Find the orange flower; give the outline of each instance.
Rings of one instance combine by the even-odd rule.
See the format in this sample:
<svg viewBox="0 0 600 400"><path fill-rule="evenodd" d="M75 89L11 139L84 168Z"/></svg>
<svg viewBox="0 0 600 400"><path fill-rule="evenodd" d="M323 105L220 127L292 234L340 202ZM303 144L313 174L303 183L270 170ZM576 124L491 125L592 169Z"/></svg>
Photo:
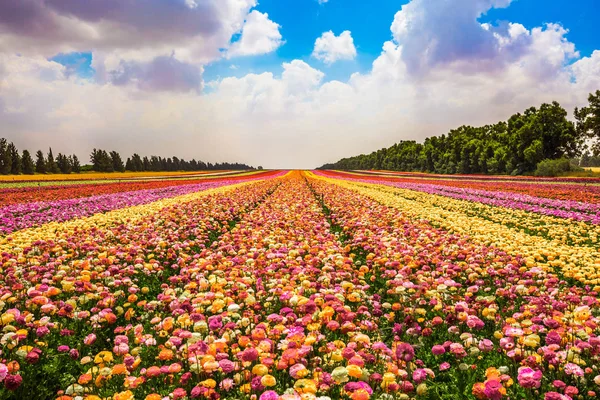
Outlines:
<svg viewBox="0 0 600 400"><path fill-rule="evenodd" d="M113 313L107 313L104 315L104 319L110 324L112 324L116 323L117 319L116 315Z"/></svg>
<svg viewBox="0 0 600 400"><path fill-rule="evenodd" d="M8 372L11 374L14 374L20 370L20 366L18 362L16 361L10 361L7 365Z"/></svg>
<svg viewBox="0 0 600 400"><path fill-rule="evenodd" d="M161 400L162 398L162 396L158 394L154 393L153 393L146 396L145 400Z"/></svg>
<svg viewBox="0 0 600 400"><path fill-rule="evenodd" d="M80 376L78 380L78 383L82 385L88 384L92 379L92 375L90 374L84 374Z"/></svg>
<svg viewBox="0 0 600 400"><path fill-rule="evenodd" d="M113 396L113 400L134 400L134 396L132 392L128 390L123 392L117 393Z"/></svg>
<svg viewBox="0 0 600 400"><path fill-rule="evenodd" d="M474 384L472 389L472 393L477 399L482 400L486 399L485 390L485 384L481 382L479 382Z"/></svg>
<svg viewBox="0 0 600 400"><path fill-rule="evenodd" d="M113 366L112 370L112 374L114 375L118 375L127 374L127 369L125 365L123 364L117 364Z"/></svg>
<svg viewBox="0 0 600 400"><path fill-rule="evenodd" d="M180 364L176 363L174 363L169 366L169 373L174 374L180 372L182 368Z"/></svg>
<svg viewBox="0 0 600 400"><path fill-rule="evenodd" d="M160 368L157 366L150 366L146 371L146 376L150 378L153 377L160 375Z"/></svg>
<svg viewBox="0 0 600 400"><path fill-rule="evenodd" d="M364 389L359 389L350 394L350 398L353 400L369 400L370 398L370 396L368 392Z"/></svg>
<svg viewBox="0 0 600 400"><path fill-rule="evenodd" d="M164 361L167 360L171 360L174 356L174 354L172 350L168 349L162 349L157 357L157 359Z"/></svg>

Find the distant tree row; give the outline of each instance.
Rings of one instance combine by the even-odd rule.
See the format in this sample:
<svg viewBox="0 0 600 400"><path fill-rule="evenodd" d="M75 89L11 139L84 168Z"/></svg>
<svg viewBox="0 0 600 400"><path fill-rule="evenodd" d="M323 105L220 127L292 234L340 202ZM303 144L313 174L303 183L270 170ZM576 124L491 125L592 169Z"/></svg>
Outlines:
<svg viewBox="0 0 600 400"><path fill-rule="evenodd" d="M144 171L189 171L212 170L243 170L254 169L246 164L236 163L208 163L194 159L187 161L174 156L166 158L157 156L143 157L136 153L129 157L124 163L119 153L115 151L106 152L105 150L93 149L90 158L92 165L92 170L100 172L122 172L126 170L135 172Z"/></svg>
<svg viewBox="0 0 600 400"><path fill-rule="evenodd" d="M370 154L345 158L335 163L322 165L321 169L361 170L376 169L429 172L447 174L520 174L533 172L541 161L576 157L586 153L591 157L598 157L600 153L600 90L588 97L589 105L580 109L574 109L575 123L567 120L567 111L556 102L549 104L543 104L538 108L533 107L512 116L507 121L481 127L463 126L452 130L446 135L428 137L422 144L415 141L402 141L388 148L381 149Z"/></svg>
<svg viewBox="0 0 600 400"><path fill-rule="evenodd" d="M51 147L46 155L39 149L35 155L35 162L28 150L24 150L21 154L14 144L0 137L0 174L6 175L11 174L25 174L32 175L35 173L61 173L68 174L73 172L78 174L81 170L81 166L76 155L65 155L59 152L55 159Z"/></svg>
<svg viewBox="0 0 600 400"><path fill-rule="evenodd" d="M217 170L245 170L254 168L245 164L237 163L207 163L193 159L189 161L175 157L164 158L155 156L147 157L141 157L136 153L124 163L119 153L115 151L108 152L104 150L94 149L90 156L91 165L82 167L76 155L65 155L59 152L55 158L51 147L46 155L40 150L35 153L35 161L27 149L21 153L13 143L8 141L4 138L0 138L0 174L5 175L27 174L32 175L36 173L45 174L62 174L79 173L84 169L99 172L150 171L182 171Z"/></svg>

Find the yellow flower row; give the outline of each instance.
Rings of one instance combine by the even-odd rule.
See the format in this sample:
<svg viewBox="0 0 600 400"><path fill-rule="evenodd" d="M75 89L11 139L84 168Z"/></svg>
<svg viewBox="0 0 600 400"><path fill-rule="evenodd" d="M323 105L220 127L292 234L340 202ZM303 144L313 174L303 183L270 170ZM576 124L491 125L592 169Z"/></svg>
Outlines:
<svg viewBox="0 0 600 400"><path fill-rule="evenodd" d="M175 176L179 177L192 176L203 176L220 175L229 171L207 171L185 172L176 172L172 171L156 172L146 171L148 172L125 172L121 173L85 172L78 174L47 174L25 175L0 175L0 182L8 182L29 181L33 180L38 181L79 180L83 181L88 180L108 179L110 180L130 178L159 177L168 177ZM252 172L242 171L238 174L231 174L231 176L235 176L243 174L253 174L261 171L256 170Z"/></svg>
<svg viewBox="0 0 600 400"><path fill-rule="evenodd" d="M417 192L407 195L407 190L393 188L384 185L359 183L314 176L318 179L322 179L366 195L386 205L400 210L403 214L419 220L427 220L434 225L454 233L470 236L472 240L499 248L512 254L522 255L527 261L528 268L539 267L546 271L558 273L566 278L572 278L587 284L600 285L600 255L597 249L589 246L569 245L558 239L551 240L540 236L530 235L519 229L512 228L504 224L502 220L494 221L477 215L469 210L474 208L471 202ZM566 225L572 221L565 221ZM503 212L507 209L498 209Z"/></svg>
<svg viewBox="0 0 600 400"><path fill-rule="evenodd" d="M89 217L70 220L63 222L51 222L44 225L15 232L8 236L0 238L0 252L6 252L19 255L25 247L30 247L37 241L42 240L47 241L51 240L58 241L65 235L70 234L78 230L87 230L91 228L101 229L120 224L127 224L144 217L158 212L164 208L178 204L197 200L209 195L222 193L256 182L256 181L239 183L187 194L137 206L114 210L103 214L96 214Z"/></svg>

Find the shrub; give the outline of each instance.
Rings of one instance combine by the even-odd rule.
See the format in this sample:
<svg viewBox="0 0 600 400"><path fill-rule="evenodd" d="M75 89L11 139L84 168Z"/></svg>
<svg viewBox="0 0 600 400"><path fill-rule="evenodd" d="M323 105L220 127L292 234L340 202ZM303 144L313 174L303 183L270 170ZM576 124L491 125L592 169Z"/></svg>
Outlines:
<svg viewBox="0 0 600 400"><path fill-rule="evenodd" d="M569 160L565 158L560 159L547 159L543 160L537 164L537 168L535 172L535 176L545 176L552 177L560 175L568 172L579 171L582 169L571 164Z"/></svg>

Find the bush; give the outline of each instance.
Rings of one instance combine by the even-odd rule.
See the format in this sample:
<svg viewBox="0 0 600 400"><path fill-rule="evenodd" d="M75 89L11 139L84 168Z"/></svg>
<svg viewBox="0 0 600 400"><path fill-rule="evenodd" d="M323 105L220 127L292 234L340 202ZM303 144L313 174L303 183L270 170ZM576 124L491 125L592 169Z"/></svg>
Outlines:
<svg viewBox="0 0 600 400"><path fill-rule="evenodd" d="M543 160L537 164L537 168L534 175L539 176L553 177L569 172L579 171L583 169L578 167L571 164L569 160L565 158L559 159L547 159Z"/></svg>

